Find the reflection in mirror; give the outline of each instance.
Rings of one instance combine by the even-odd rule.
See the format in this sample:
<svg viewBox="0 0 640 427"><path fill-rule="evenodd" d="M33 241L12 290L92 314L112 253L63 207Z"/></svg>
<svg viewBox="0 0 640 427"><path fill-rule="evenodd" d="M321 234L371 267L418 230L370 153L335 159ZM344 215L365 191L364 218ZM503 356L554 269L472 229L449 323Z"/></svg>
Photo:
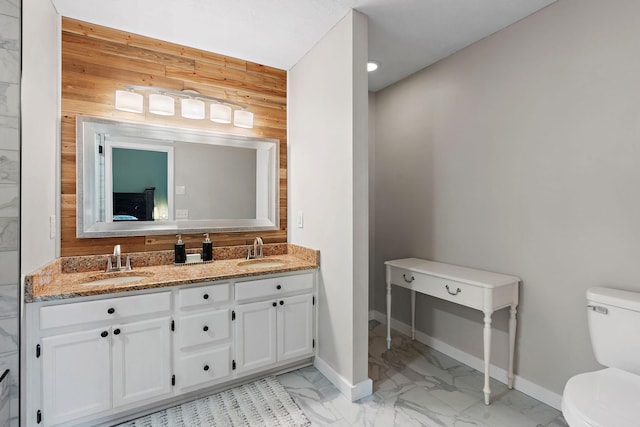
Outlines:
<svg viewBox="0 0 640 427"><path fill-rule="evenodd" d="M249 231L278 229L278 178L279 144L278 140L247 137L78 116L77 121L77 237L125 236L197 231Z"/></svg>
<svg viewBox="0 0 640 427"><path fill-rule="evenodd" d="M98 209L99 216L107 222L118 221L144 221L173 220L173 194L168 194L168 188L173 188L173 147L165 146L137 144L105 137L104 142L105 164L104 171L99 171L98 179L102 180L102 174L104 174L104 194L113 196L105 198L101 193L98 200L104 200L104 210Z"/></svg>

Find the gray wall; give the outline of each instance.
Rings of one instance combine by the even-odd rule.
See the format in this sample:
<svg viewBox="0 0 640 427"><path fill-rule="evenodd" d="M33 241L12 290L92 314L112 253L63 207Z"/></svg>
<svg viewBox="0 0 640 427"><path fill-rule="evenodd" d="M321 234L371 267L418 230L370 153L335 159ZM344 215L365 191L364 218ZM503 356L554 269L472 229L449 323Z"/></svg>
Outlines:
<svg viewBox="0 0 640 427"><path fill-rule="evenodd" d="M316 365L345 393L357 393L368 385L367 368L368 235L367 165L367 90L366 85L367 17L355 11L351 11L322 38L288 73L288 119L289 181L288 230L290 242L322 251L322 259L318 282L318 342ZM298 228L296 222L299 211L304 213L304 228Z"/></svg>
<svg viewBox="0 0 640 427"><path fill-rule="evenodd" d="M19 229L20 153L19 131L20 53L20 0L0 0L0 376L6 369L10 369L11 396L10 407L11 425L17 426L19 410L18 403L18 357L19 261L18 233Z"/></svg>
<svg viewBox="0 0 640 427"><path fill-rule="evenodd" d="M384 259L414 256L521 276L522 281L516 356L517 374L556 393L561 393L567 379L576 373L599 368L591 352L585 312L585 290L592 286L608 286L640 291L640 57L638 53L640 2L627 0L561 0L539 12L376 94L375 191L375 309L384 313ZM418 329L475 356L482 357L481 316L478 312L418 297ZM494 319L497 332L493 347L496 365L506 368L506 316L502 313ZM399 290L394 310L400 320L408 322L408 296Z"/></svg>
<svg viewBox="0 0 640 427"><path fill-rule="evenodd" d="M375 124L376 112L375 93L370 92L368 95L368 142L369 146L368 159L368 170L369 188L368 192L369 200L369 250L368 248L369 256L368 262L369 264L369 299L368 307L375 307L375 278L376 268L375 239L376 235L375 230L375 143Z"/></svg>

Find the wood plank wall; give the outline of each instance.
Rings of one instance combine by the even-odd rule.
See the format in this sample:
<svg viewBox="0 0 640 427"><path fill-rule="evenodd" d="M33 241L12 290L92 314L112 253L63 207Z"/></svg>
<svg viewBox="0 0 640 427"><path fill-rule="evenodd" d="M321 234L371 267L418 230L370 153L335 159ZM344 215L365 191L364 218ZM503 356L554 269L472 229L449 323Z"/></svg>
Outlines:
<svg viewBox="0 0 640 427"><path fill-rule="evenodd" d="M242 245L259 234L266 243L287 242L287 222L286 71L204 51L66 18L62 18L62 62L61 131L62 135L61 196L61 256L112 253L114 244L121 244L123 252L134 252L173 249L176 234L116 238L76 239L76 115L82 115L143 122L242 135L280 139L280 230L255 233L216 233L211 236L215 246ZM254 129L245 129L213 123L209 120L191 120L178 117L164 117L146 113L138 114L119 111L114 108L115 91L128 84L154 86L178 90L191 89L204 94L245 104L254 114ZM201 247L202 234L183 235L187 247Z"/></svg>

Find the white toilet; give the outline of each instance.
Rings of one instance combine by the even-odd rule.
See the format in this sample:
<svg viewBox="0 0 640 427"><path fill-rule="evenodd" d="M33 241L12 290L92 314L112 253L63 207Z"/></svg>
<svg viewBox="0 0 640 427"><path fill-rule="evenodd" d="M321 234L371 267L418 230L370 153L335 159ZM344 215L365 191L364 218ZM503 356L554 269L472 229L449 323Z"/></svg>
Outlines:
<svg viewBox="0 0 640 427"><path fill-rule="evenodd" d="M595 287L587 290L588 312L588 322L593 350L597 361L608 368L601 370L577 375L569 379L565 387L562 400L562 408L563 416L571 427L640 427L640 293L599 287Z"/></svg>

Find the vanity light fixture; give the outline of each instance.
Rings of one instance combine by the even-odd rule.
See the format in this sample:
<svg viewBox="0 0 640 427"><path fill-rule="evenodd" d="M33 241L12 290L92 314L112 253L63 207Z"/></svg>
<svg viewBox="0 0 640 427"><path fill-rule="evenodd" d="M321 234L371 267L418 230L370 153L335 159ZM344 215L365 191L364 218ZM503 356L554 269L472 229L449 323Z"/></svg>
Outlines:
<svg viewBox="0 0 640 427"><path fill-rule="evenodd" d="M183 98L180 102L181 102L181 113L182 117L193 119L204 119L205 115L205 106L204 102L198 99L187 98Z"/></svg>
<svg viewBox="0 0 640 427"><path fill-rule="evenodd" d="M227 124L231 123L232 113L232 109L228 106L223 104L215 103L210 104L210 120L214 122Z"/></svg>
<svg viewBox="0 0 640 427"><path fill-rule="evenodd" d="M121 90L117 90L115 97L115 103L116 109L129 112L138 113L143 113L143 95L130 91Z"/></svg>
<svg viewBox="0 0 640 427"><path fill-rule="evenodd" d="M242 104L220 98L204 95L192 90L175 90L149 86L127 85L124 90L117 90L115 108L122 111L138 113L143 113L144 96L140 92L150 92L148 96L148 109L150 113L167 116L175 116L175 106L176 100L180 100L180 113L182 117L193 119L204 119L206 112L206 102L210 102L209 110L211 122L230 124L233 116L233 126L244 128L253 128L254 115Z"/></svg>
<svg viewBox="0 0 640 427"><path fill-rule="evenodd" d="M150 94L148 98L149 98L149 112L154 114L166 116L171 116L175 114L175 102L174 98L166 95L160 94Z"/></svg>
<svg viewBox="0 0 640 427"><path fill-rule="evenodd" d="M254 114L246 110L236 110L234 113L234 126L244 128L253 128L253 124Z"/></svg>

